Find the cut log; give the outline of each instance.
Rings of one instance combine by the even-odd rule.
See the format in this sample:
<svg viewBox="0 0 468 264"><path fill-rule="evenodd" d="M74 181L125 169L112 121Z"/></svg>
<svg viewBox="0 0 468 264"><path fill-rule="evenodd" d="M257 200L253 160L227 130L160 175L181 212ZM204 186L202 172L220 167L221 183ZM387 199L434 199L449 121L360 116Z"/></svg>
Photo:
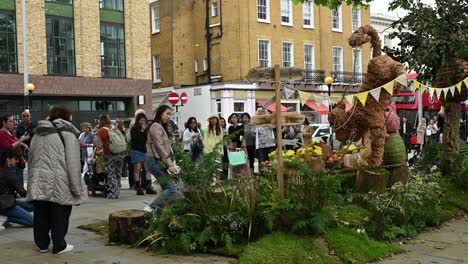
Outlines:
<svg viewBox="0 0 468 264"><path fill-rule="evenodd" d="M403 164L390 165L386 165L381 167L384 168L390 172L390 173L387 184L387 188L389 188L395 184L397 182L401 182L405 184L408 182L409 172L409 168L407 163L401 163Z"/></svg>
<svg viewBox="0 0 468 264"><path fill-rule="evenodd" d="M145 227L145 222L144 211L140 210L121 210L113 213L109 215L109 242L119 243L124 244L134 244L138 239Z"/></svg>
<svg viewBox="0 0 468 264"><path fill-rule="evenodd" d="M388 173L382 173L374 172L369 170L363 169L358 171L355 178L354 188L356 192L361 193L366 193L370 191L373 191L379 194L385 192L388 180Z"/></svg>

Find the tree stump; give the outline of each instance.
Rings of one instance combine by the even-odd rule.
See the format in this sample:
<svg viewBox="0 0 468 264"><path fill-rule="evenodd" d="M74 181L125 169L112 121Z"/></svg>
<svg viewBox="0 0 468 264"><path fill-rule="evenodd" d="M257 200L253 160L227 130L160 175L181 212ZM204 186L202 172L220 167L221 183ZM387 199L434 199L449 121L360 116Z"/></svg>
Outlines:
<svg viewBox="0 0 468 264"><path fill-rule="evenodd" d="M113 242L125 244L134 244L138 239L145 226L145 222L144 211L140 210L121 210L113 213L109 215L109 242Z"/></svg>
<svg viewBox="0 0 468 264"><path fill-rule="evenodd" d="M358 171L355 177L355 181L354 186L355 191L359 193L366 193L370 191L373 191L379 194L383 193L386 188L388 180L388 175L382 173L374 172L369 170L363 169Z"/></svg>
<svg viewBox="0 0 468 264"><path fill-rule="evenodd" d="M383 166L381 167L384 168L390 172L390 173L387 184L387 188L389 188L392 186L397 182L401 182L405 185L408 181L409 173L409 168L407 163L401 163L403 164L399 164Z"/></svg>

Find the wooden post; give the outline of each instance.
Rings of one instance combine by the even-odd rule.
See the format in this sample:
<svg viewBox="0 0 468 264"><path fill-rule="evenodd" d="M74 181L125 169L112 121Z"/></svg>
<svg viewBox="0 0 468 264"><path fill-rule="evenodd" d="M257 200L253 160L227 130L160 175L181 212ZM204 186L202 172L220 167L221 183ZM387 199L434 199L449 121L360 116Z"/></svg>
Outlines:
<svg viewBox="0 0 468 264"><path fill-rule="evenodd" d="M283 152L282 133L281 105L280 73L280 69L279 65L275 65L274 69L275 87L275 91L276 99L275 97L276 105L276 127L277 149L276 151L277 155L278 166L277 175L279 187L279 193L281 198L285 198L284 187L284 162L282 152Z"/></svg>

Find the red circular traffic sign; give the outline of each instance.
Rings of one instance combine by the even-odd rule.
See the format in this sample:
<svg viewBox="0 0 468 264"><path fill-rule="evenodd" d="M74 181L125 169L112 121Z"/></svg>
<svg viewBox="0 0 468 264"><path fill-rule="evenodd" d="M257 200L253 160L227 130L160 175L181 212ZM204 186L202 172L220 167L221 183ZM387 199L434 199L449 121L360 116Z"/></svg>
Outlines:
<svg viewBox="0 0 468 264"><path fill-rule="evenodd" d="M169 92L168 98L168 102L172 104L173 105L177 104L179 101L179 95L177 93L173 92L171 92L170 94Z"/></svg>
<svg viewBox="0 0 468 264"><path fill-rule="evenodd" d="M183 104L187 103L188 99L187 93L186 92L182 92L184 93L181 93L180 98L182 104Z"/></svg>

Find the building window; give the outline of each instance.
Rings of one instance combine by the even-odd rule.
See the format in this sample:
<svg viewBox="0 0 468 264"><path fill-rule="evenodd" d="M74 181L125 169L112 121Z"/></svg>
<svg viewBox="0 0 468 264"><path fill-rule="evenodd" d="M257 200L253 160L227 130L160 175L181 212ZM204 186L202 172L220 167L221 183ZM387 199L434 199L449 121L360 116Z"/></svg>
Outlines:
<svg viewBox="0 0 468 264"><path fill-rule="evenodd" d="M1 12L0 15L0 72L8 72L12 73L18 71L17 66L17 53L16 32L15 13L5 13Z"/></svg>
<svg viewBox="0 0 468 264"><path fill-rule="evenodd" d="M208 63L207 58L204 58L203 61L203 71L207 71L208 69Z"/></svg>
<svg viewBox="0 0 468 264"><path fill-rule="evenodd" d="M343 51L341 47L333 47L333 57L332 55L333 61L333 71L336 72L342 72L343 70L343 58L342 53Z"/></svg>
<svg viewBox="0 0 468 264"><path fill-rule="evenodd" d="M245 102L241 102L237 101L237 103L235 100L234 105L234 113L244 113L245 111Z"/></svg>
<svg viewBox="0 0 468 264"><path fill-rule="evenodd" d="M314 46L310 44L305 44L304 47L304 68L306 71L310 71L314 70Z"/></svg>
<svg viewBox="0 0 468 264"><path fill-rule="evenodd" d="M99 5L101 9L112 10L119 11L123 11L123 0L99 0Z"/></svg>
<svg viewBox="0 0 468 264"><path fill-rule="evenodd" d="M353 32L357 30L361 25L361 11L362 10L353 8L352 11L352 30Z"/></svg>
<svg viewBox="0 0 468 264"><path fill-rule="evenodd" d="M71 4L69 5L73 4L73 0L46 0L46 2L54 2L64 4Z"/></svg>
<svg viewBox="0 0 468 264"><path fill-rule="evenodd" d="M60 17L51 17L47 16L46 19L47 52L48 74L67 75L75 75L75 61L74 38L74 27L72 19Z"/></svg>
<svg viewBox="0 0 468 264"><path fill-rule="evenodd" d="M270 0L257 0L257 20L260 22L264 22L269 23L270 21Z"/></svg>
<svg viewBox="0 0 468 264"><path fill-rule="evenodd" d="M293 44L289 42L282 42L282 66L285 67L290 67L294 66L294 59L293 48Z"/></svg>
<svg viewBox="0 0 468 264"><path fill-rule="evenodd" d="M342 7L341 5L336 8L337 9L332 10L332 31L335 31L342 32Z"/></svg>
<svg viewBox="0 0 468 264"><path fill-rule="evenodd" d="M196 58L194 61L194 72L197 73L198 73L198 62Z"/></svg>
<svg viewBox="0 0 468 264"><path fill-rule="evenodd" d="M101 59L102 77L121 78L126 78L126 69L125 48L124 29L123 25L115 24L101 24L100 32L101 34Z"/></svg>
<svg viewBox="0 0 468 264"><path fill-rule="evenodd" d="M353 55L352 62L353 72L356 73L362 73L362 50L357 48L354 48L353 51Z"/></svg>
<svg viewBox="0 0 468 264"><path fill-rule="evenodd" d="M270 44L270 40L259 40L258 43L258 63L259 67L270 67L271 65L271 51L270 53L271 48Z"/></svg>
<svg viewBox="0 0 468 264"><path fill-rule="evenodd" d="M313 28L314 26L314 4L313 0L305 0L303 4L303 27L306 28Z"/></svg>
<svg viewBox="0 0 468 264"><path fill-rule="evenodd" d="M384 35L384 47L391 48L392 48L391 45L391 41L389 35Z"/></svg>
<svg viewBox="0 0 468 264"><path fill-rule="evenodd" d="M152 20L151 18L152 24L152 33L156 33L160 32L160 26L159 7L159 2L155 2L151 7L151 14Z"/></svg>
<svg viewBox="0 0 468 264"><path fill-rule="evenodd" d="M216 113L219 115L217 116L222 116L222 110L221 99L216 99L216 111L217 109Z"/></svg>
<svg viewBox="0 0 468 264"><path fill-rule="evenodd" d="M211 13L212 17L216 17L218 14L218 4L217 0L212 0L211 7Z"/></svg>
<svg viewBox="0 0 468 264"><path fill-rule="evenodd" d="M287 25L292 26L293 24L293 17L292 4L292 0L281 0L281 24L283 25Z"/></svg>
<svg viewBox="0 0 468 264"><path fill-rule="evenodd" d="M161 82L160 69L160 57L159 55L155 55L154 57L153 55L153 77L154 83L158 83Z"/></svg>

